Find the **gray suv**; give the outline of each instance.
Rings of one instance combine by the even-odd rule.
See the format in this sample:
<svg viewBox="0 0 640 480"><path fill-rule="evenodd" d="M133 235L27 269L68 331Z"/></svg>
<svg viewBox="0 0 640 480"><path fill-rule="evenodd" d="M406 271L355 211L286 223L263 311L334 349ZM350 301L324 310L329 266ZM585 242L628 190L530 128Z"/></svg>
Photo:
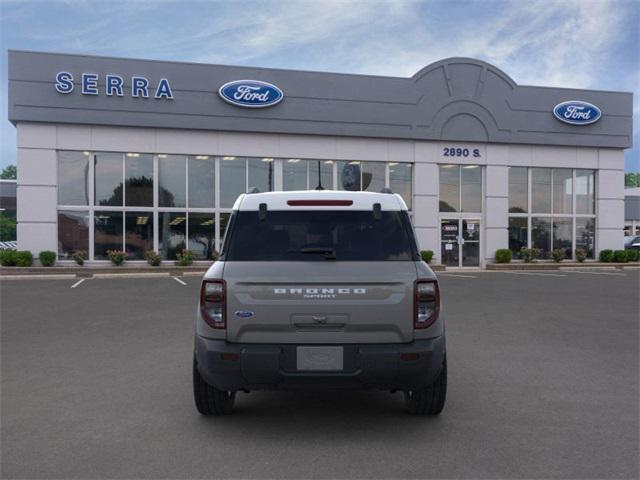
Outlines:
<svg viewBox="0 0 640 480"><path fill-rule="evenodd" d="M196 408L202 415L221 415L231 413L237 391L370 388L404 392L407 411L413 414L438 415L444 407L447 384L447 371L444 322L441 309L438 281L428 265L421 260L406 205L399 195L387 193L322 191L301 191L245 194L238 198L229 221L220 257L203 277L196 323L193 379Z"/></svg>

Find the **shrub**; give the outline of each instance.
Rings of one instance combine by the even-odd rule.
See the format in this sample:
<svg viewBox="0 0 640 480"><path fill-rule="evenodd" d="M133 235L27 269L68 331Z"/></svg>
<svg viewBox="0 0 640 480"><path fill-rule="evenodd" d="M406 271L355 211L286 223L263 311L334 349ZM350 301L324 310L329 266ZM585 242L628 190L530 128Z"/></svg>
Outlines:
<svg viewBox="0 0 640 480"><path fill-rule="evenodd" d="M612 262L614 257L613 251L609 249L605 249L600 252L599 256L599 260L602 262Z"/></svg>
<svg viewBox="0 0 640 480"><path fill-rule="evenodd" d="M85 264L84 263L87 257L87 252L83 250L76 250L75 252L74 250L72 257L77 264L81 266Z"/></svg>
<svg viewBox="0 0 640 480"><path fill-rule="evenodd" d="M193 252L189 250L185 249L180 252L176 253L177 261L176 260L176 265L184 266L188 266L192 264L195 256Z"/></svg>
<svg viewBox="0 0 640 480"><path fill-rule="evenodd" d="M639 261L640 257L640 250L636 249L630 249L628 250L627 251L627 260L632 262L636 262Z"/></svg>
<svg viewBox="0 0 640 480"><path fill-rule="evenodd" d="M17 253L16 250L9 249L5 250L0 250L0 264L3 266L15 266L16 264Z"/></svg>
<svg viewBox="0 0 640 480"><path fill-rule="evenodd" d="M29 267L33 265L33 259L34 261L33 255L30 251L26 250L16 251L16 258L15 265L21 267Z"/></svg>
<svg viewBox="0 0 640 480"><path fill-rule="evenodd" d="M496 252L495 257L496 263L510 263L512 259L512 254L511 250L507 249L498 249Z"/></svg>
<svg viewBox="0 0 640 480"><path fill-rule="evenodd" d="M528 249L530 248L522 247L520 251L520 255L524 262L526 263L530 263L534 260L533 249Z"/></svg>
<svg viewBox="0 0 640 480"><path fill-rule="evenodd" d="M615 262L625 263L628 261L627 252L626 250L615 250L613 253Z"/></svg>
<svg viewBox="0 0 640 480"><path fill-rule="evenodd" d="M587 251L583 249L580 248L575 250L575 256L577 261L581 263L584 262L587 257Z"/></svg>
<svg viewBox="0 0 640 480"><path fill-rule="evenodd" d="M56 252L50 251L43 251L39 253L39 259L42 266L48 267L53 266L56 262L57 256Z"/></svg>
<svg viewBox="0 0 640 480"><path fill-rule="evenodd" d="M159 266L161 263L161 259L160 255L156 252L152 250L148 251L146 251L144 255L149 265L154 266Z"/></svg>
<svg viewBox="0 0 640 480"><path fill-rule="evenodd" d="M430 250L421 250L420 253L422 260L428 264L431 262L432 258L433 258L434 252Z"/></svg>
<svg viewBox="0 0 640 480"><path fill-rule="evenodd" d="M212 261L217 261L220 255L218 251L214 249L211 253L210 257Z"/></svg>
<svg viewBox="0 0 640 480"><path fill-rule="evenodd" d="M563 262L561 261L565 259L565 251L562 249L554 249L551 254L554 262L558 263Z"/></svg>
<svg viewBox="0 0 640 480"><path fill-rule="evenodd" d="M122 265L125 261L127 255L126 252L118 250L109 250L108 249L107 254L109 258L114 265L118 266Z"/></svg>

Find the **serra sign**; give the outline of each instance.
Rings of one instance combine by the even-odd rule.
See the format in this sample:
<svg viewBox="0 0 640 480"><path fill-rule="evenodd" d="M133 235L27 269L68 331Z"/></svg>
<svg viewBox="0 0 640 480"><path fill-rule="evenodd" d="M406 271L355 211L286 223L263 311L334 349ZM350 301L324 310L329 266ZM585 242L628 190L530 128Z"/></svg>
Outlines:
<svg viewBox="0 0 640 480"><path fill-rule="evenodd" d="M131 76L130 91L131 97L149 98L151 90L155 99L173 99L173 94L169 81L165 78L160 79L154 91L150 87L150 82L146 77L140 76ZM104 94L108 96L116 96L120 97L124 96L124 81L123 77L113 74L106 74L104 78ZM83 95L100 95L99 75L94 73L82 73L80 79L80 90ZM55 89L62 94L70 94L75 90L74 77L70 72L63 71L56 74Z"/></svg>
<svg viewBox="0 0 640 480"><path fill-rule="evenodd" d="M269 83L256 80L236 80L225 84L220 87L218 91L221 98L225 101L236 106L248 108L261 108L273 106L280 102L284 97L283 92L276 86Z"/></svg>

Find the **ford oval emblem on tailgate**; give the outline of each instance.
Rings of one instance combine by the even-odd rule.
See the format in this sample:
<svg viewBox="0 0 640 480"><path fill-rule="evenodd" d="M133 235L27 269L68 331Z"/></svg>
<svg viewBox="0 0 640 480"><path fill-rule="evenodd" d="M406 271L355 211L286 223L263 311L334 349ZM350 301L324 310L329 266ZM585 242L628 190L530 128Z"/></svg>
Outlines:
<svg viewBox="0 0 640 480"><path fill-rule="evenodd" d="M237 317L244 318L254 317L254 312L250 311L235 311L234 315L235 314Z"/></svg>
<svg viewBox="0 0 640 480"><path fill-rule="evenodd" d="M284 95L281 89L274 85L269 83L256 80L237 80L222 85L219 89L219 94L221 98L227 102L240 107L256 108L260 108L272 106L278 103L283 99Z"/></svg>

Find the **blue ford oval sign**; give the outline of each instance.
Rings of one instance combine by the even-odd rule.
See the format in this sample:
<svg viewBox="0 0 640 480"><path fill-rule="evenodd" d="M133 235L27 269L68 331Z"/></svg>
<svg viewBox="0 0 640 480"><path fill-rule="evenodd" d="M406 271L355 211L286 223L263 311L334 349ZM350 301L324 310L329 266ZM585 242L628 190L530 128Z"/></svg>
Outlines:
<svg viewBox="0 0 640 480"><path fill-rule="evenodd" d="M272 106L282 101L284 94L279 88L272 84L265 82L254 80L237 80L222 85L219 90L219 94L222 99L236 106L252 108L260 108Z"/></svg>
<svg viewBox="0 0 640 480"><path fill-rule="evenodd" d="M596 106L590 103L582 101L567 101L559 104L554 107L553 112L556 118L563 122L574 125L584 125L591 124L599 120L601 116L601 110Z"/></svg>

